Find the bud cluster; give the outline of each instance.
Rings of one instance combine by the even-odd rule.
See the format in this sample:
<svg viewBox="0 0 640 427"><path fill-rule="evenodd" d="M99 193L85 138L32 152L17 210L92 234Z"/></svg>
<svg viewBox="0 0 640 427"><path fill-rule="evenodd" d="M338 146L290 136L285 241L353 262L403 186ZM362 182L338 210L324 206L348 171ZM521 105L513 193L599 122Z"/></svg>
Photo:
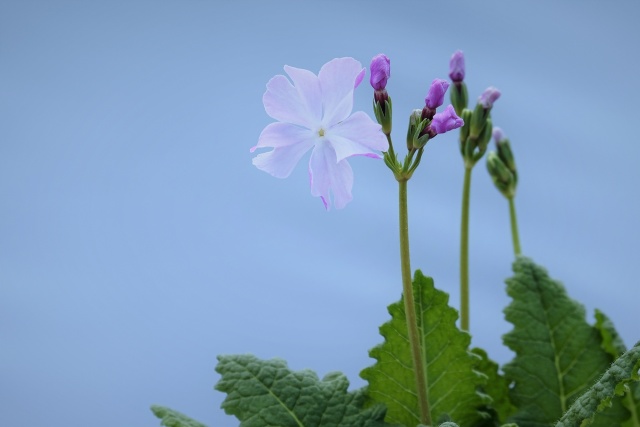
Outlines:
<svg viewBox="0 0 640 427"><path fill-rule="evenodd" d="M518 179L517 171L514 158L509 141L500 128L496 127L493 131L493 136L497 150L496 152L489 152L487 156L487 168L492 179L495 185L504 196L509 199L515 196L516 187Z"/></svg>
<svg viewBox="0 0 640 427"><path fill-rule="evenodd" d="M407 133L407 144L408 154L402 164L397 158L391 140L392 104L391 99L386 89L387 82L390 77L390 59L383 54L379 54L372 59L370 67L370 83L374 90L373 109L377 120L389 141L389 151L384 154L385 162L391 169L399 180L408 180L420 161L424 147L428 141L438 135L463 126L465 121L456 114L454 106L450 105L443 111L438 113L436 109L443 105L446 92L450 85L447 81L440 79L433 79L425 99L424 108L415 110L411 113Z"/></svg>
<svg viewBox="0 0 640 427"><path fill-rule="evenodd" d="M450 93L451 101L457 115L465 121L460 134L460 150L467 168L472 168L475 164L485 153L492 134L492 123L490 113L494 103L500 96L500 91L494 87L487 88L480 96L474 109L470 111L467 107L468 103L468 92L464 81L465 73L464 57L463 52L458 50L452 56L449 63L450 69L449 75L454 86Z"/></svg>

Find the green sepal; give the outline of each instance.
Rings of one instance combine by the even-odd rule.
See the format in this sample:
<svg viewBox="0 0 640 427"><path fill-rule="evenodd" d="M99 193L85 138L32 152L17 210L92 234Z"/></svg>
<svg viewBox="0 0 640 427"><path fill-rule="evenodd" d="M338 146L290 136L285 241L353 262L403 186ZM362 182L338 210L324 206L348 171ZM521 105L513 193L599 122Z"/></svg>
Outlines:
<svg viewBox="0 0 640 427"><path fill-rule="evenodd" d="M496 141L496 146L498 155L507 168L513 173L516 178L516 184L517 182L517 171L515 162L513 154L511 149L509 140L506 138L500 141Z"/></svg>
<svg viewBox="0 0 640 427"><path fill-rule="evenodd" d="M363 409L365 394L363 389L352 392L347 391L349 383L346 377L341 373L336 372L328 374L321 380L311 370L291 371L285 362L279 359L261 360L251 355L218 356L219 362L215 370L223 376L215 387L218 391L226 392L227 396L221 405L227 414L236 416L241 422L239 427L263 427L268 426L291 427L390 427L384 422L385 410L384 405L376 405Z"/></svg>
<svg viewBox="0 0 640 427"><path fill-rule="evenodd" d="M471 119L469 135L474 138L479 138L484 128L490 112L490 109L485 109L479 102L473 111Z"/></svg>
<svg viewBox="0 0 640 427"><path fill-rule="evenodd" d="M487 148L492 136L492 120L490 116L488 116L486 121L482 132L478 140L478 147L481 152L480 157L483 155Z"/></svg>
<svg viewBox="0 0 640 427"><path fill-rule="evenodd" d="M402 167L402 166L394 153L392 156L391 152L384 152L383 154L383 158L385 163L393 173L396 177L400 174Z"/></svg>
<svg viewBox="0 0 640 427"><path fill-rule="evenodd" d="M157 405L152 405L151 409L155 416L161 420L161 425L168 427L206 427L205 425L199 422L194 420L183 414L179 412L166 407L161 406Z"/></svg>
<svg viewBox="0 0 640 427"><path fill-rule="evenodd" d="M436 289L431 278L424 276L418 269L412 283L418 321L418 327L426 368L429 407L432 421L443 421L443 416L464 426L474 425L488 415L478 409L490 402L489 397L476 389L486 383L486 376L474 369L480 358L468 351L470 335L458 329L456 325L458 314L456 310L448 306L448 294ZM369 382L368 393L369 404L382 403L387 407L387 422L415 427L420 421L412 359L407 330L404 303L403 299L387 307L392 319L380 327L380 332L385 341L368 352L377 362L361 372L361 377Z"/></svg>
<svg viewBox="0 0 640 427"><path fill-rule="evenodd" d="M464 81L459 83L453 83L452 87L450 91L450 99L456 113L461 118L462 111L467 108L468 102L468 93L466 85Z"/></svg>
<svg viewBox="0 0 640 427"><path fill-rule="evenodd" d="M512 173L502 161L496 152L492 151L488 153L486 163L488 171L496 188L506 197L511 199L515 194L515 180Z"/></svg>
<svg viewBox="0 0 640 427"><path fill-rule="evenodd" d="M378 123L382 126L382 130L385 135L390 135L392 128L392 101L390 96L384 102L384 109L381 104L374 99L373 102L373 106L374 114Z"/></svg>
<svg viewBox="0 0 640 427"><path fill-rule="evenodd" d="M505 319L513 324L515 328L503 337L505 344L516 353L516 357L502 368L506 378L514 384L509 395L518 412L510 419L523 427L549 425L559 419L577 398L588 389L607 368L613 358L600 348L601 338L597 330L586 322L584 306L569 298L563 286L549 277L547 272L527 258L518 257L513 265L514 276L507 280L507 293L514 299L505 310ZM605 426L620 425L628 415L618 401L613 408L603 413L600 421L596 420L596 425Z"/></svg>
<svg viewBox="0 0 640 427"><path fill-rule="evenodd" d="M627 383L640 380L639 370L640 368L640 341L635 346L618 358L599 380L574 402L570 408L555 425L557 427L571 427L578 426L583 427L591 424L595 414L611 406L613 397L622 395L629 390ZM621 425L612 423L608 425Z"/></svg>
<svg viewBox="0 0 640 427"><path fill-rule="evenodd" d="M474 156L474 152L477 145L477 140L470 136L466 140L464 147L463 157L466 165L472 167L475 165Z"/></svg>
<svg viewBox="0 0 640 427"><path fill-rule="evenodd" d="M407 134L407 148L409 151L416 150L425 146L429 139L429 136L427 135L420 136L429 121L428 119L422 119L421 114L423 110L416 109L411 113Z"/></svg>
<svg viewBox="0 0 640 427"><path fill-rule="evenodd" d="M461 155L465 158L465 147L468 139L470 127L470 123L472 115L471 111L467 109L462 110L462 115L458 115L464 120L464 125L460 129L460 147Z"/></svg>

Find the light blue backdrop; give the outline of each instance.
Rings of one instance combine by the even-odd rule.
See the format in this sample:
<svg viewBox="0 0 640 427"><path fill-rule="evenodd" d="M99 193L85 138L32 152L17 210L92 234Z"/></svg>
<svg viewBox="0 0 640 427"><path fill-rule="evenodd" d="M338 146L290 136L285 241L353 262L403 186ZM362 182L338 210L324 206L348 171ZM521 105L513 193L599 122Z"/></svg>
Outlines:
<svg viewBox="0 0 640 427"><path fill-rule="evenodd" d="M640 7L637 2L555 1L412 2L352 1L155 1L2 1L0 7L0 403L4 426L158 426L148 407L154 403L171 406L213 427L238 425L218 408L224 396L214 390L216 354L252 352L263 358L282 357L295 369L311 368L323 375L335 369L346 373L354 386L362 386L358 371L372 363L366 351L381 341L376 328L389 318L385 307L400 295L396 183L382 161L354 158L354 200L345 210L325 212L319 199L310 196L305 159L287 180L278 180L252 167L249 150L270 120L260 102L267 81L287 64L316 71L333 57L353 56L367 66L373 55L383 52L391 58L392 74L388 89L394 101L395 139L401 147L410 110L420 108L432 78L447 78L449 56L458 48L465 51L471 100L493 84L504 93L493 110L494 122L509 135L521 175L517 199L523 250L565 283L571 296L584 303L591 320L595 306L609 314L629 346L640 338L637 317L638 301L640 145L638 139ZM438 287L451 293L451 305L458 307L458 254L462 165L454 132L431 141L409 189L413 266L434 277ZM472 344L486 348L494 359L506 363L512 354L501 345L501 335L510 329L501 312L507 301L503 280L510 275L511 248L507 207L480 163L474 172L471 207ZM370 113L372 90L365 82L356 92L356 109Z"/></svg>

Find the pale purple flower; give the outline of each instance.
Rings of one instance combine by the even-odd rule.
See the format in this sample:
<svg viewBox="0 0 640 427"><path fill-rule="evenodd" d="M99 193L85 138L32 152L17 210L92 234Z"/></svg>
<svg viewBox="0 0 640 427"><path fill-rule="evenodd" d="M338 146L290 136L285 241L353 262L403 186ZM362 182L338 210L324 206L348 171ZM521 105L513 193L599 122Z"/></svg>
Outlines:
<svg viewBox="0 0 640 427"><path fill-rule="evenodd" d="M370 66L370 83L374 90L378 91L385 90L387 82L390 76L390 59L386 55L382 54L377 54L372 60Z"/></svg>
<svg viewBox="0 0 640 427"><path fill-rule="evenodd" d="M492 134L493 137L496 143L497 144L498 144L507 138L501 128L497 127L493 127Z"/></svg>
<svg viewBox="0 0 640 427"><path fill-rule="evenodd" d="M442 134L451 130L459 128L464 125L464 120L457 116L452 105L448 105L444 111L439 113L435 114L429 126L432 131L435 131L435 134Z"/></svg>
<svg viewBox="0 0 640 427"><path fill-rule="evenodd" d="M444 80L435 78L430 87L426 98L425 99L425 104L427 108L434 110L443 104L444 100L444 96L449 86L448 82Z"/></svg>
<svg viewBox="0 0 640 427"><path fill-rule="evenodd" d="M352 198L353 172L346 158L357 156L380 158L378 151L387 151L388 142L379 125L363 112L359 111L352 114L354 91L364 77L365 69L354 58L336 58L325 64L317 76L310 71L288 66L283 67L292 82L283 75L277 75L268 82L263 101L267 114L278 121L270 124L262 131L257 144L250 151L270 146L273 150L257 155L252 161L256 167L278 178L288 177L295 166L307 151L312 150L308 168L312 195L321 198L327 210L331 205L330 192L336 208L343 208Z"/></svg>
<svg viewBox="0 0 640 427"><path fill-rule="evenodd" d="M492 108L494 102L499 98L501 94L499 90L492 86L489 87L482 93L478 99L478 103L482 105L486 109Z"/></svg>
<svg viewBox="0 0 640 427"><path fill-rule="evenodd" d="M464 56L462 51L458 50L452 56L450 60L449 67L450 69L449 76L452 81L456 83L463 81L465 76L465 67Z"/></svg>

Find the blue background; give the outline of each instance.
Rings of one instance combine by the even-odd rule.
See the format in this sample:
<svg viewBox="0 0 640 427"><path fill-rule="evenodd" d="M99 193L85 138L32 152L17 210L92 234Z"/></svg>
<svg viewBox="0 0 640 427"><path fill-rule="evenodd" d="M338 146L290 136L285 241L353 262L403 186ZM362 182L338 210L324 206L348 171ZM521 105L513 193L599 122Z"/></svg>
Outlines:
<svg viewBox="0 0 640 427"><path fill-rule="evenodd" d="M148 407L155 403L173 407L213 427L238 425L218 408L225 395L212 390L219 377L214 370L217 354L252 353L264 358L283 357L293 369L312 368L322 375L337 369L346 373L355 388L364 385L357 373L372 362L366 351L381 341L376 328L388 319L386 306L400 297L400 279L397 228L397 184L382 162L359 157L350 161L355 173L354 198L345 210L325 212L320 200L310 195L305 158L288 179L278 180L252 167L250 149L270 119L260 102L267 81L287 64L316 72L333 57L353 56L365 66L380 51L391 57L392 76L387 87L394 101L396 146L402 147L410 110L420 108L431 80L447 77L449 56L457 49L465 51L471 101L491 84L503 92L493 111L494 122L510 137L520 174L517 203L523 251L565 283L571 296L585 304L590 322L596 306L612 318L628 346L640 339L637 321L640 157L638 130L640 83L638 2L556 1L411 2L269 1L0 1L0 401L3 424L15 426L158 426ZM454 131L429 142L421 166L409 183L412 265L435 278L437 287L451 293L451 305L458 307L458 256L462 164ZM501 335L510 329L501 312L508 302L503 288L512 258L507 202L493 187L482 162L474 170L471 201L471 327L474 342L502 364L513 356L501 343ZM372 111L368 78L356 92L356 110Z"/></svg>

